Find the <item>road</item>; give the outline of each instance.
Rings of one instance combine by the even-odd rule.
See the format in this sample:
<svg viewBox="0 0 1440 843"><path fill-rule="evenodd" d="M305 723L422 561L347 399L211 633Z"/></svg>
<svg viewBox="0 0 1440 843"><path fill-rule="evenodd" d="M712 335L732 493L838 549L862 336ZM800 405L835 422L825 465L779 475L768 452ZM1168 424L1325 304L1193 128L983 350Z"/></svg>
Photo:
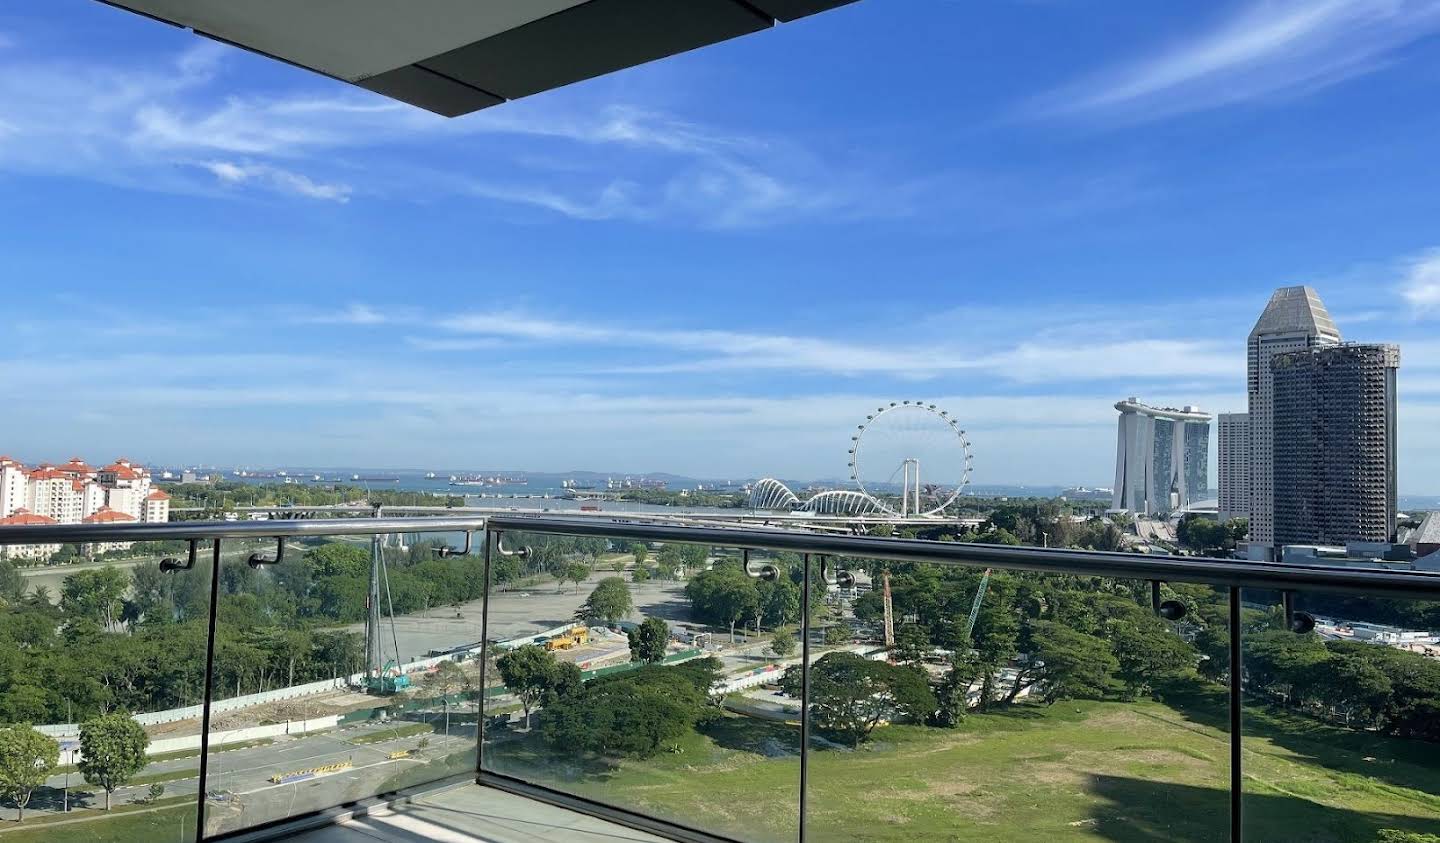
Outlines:
<svg viewBox="0 0 1440 843"><path fill-rule="evenodd" d="M277 740L274 744L218 751L211 754L207 790L228 792L234 796L212 811L229 811L249 825L374 795L380 785L405 767L453 753L469 752L475 745L474 724L458 722L464 718L453 713L449 738L441 734L413 735L370 743L354 743L356 739L381 734L397 726L409 725L414 721L393 721L389 724L369 723L347 728ZM138 777L191 774L164 782L165 797L195 796L199 785L199 757L160 761L147 766ZM35 794L26 813L31 816L61 810L66 777L61 775L48 778L46 787ZM86 783L78 772L68 778L71 809L104 806L104 791ZM277 785L270 781L271 776L349 761L354 766L349 770L291 784ZM119 788L111 798L116 805L140 801L148 795L150 783ZM416 749L425 736L430 742L417 758L391 759L389 753ZM13 808L0 808L0 819L14 820Z"/></svg>

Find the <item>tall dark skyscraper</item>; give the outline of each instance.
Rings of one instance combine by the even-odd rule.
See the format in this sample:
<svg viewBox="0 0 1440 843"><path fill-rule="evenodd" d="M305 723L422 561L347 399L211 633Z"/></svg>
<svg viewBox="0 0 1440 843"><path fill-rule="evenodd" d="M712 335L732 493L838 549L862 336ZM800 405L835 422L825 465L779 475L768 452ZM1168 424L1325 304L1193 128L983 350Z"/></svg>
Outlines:
<svg viewBox="0 0 1440 843"><path fill-rule="evenodd" d="M1272 425L1273 391L1271 359L1279 353L1336 345L1341 339L1339 332L1316 292L1310 287L1297 286L1277 289L1249 335L1247 343L1247 384L1248 400L1250 505L1249 509L1251 550L1275 547L1274 512L1276 497L1274 486L1274 437Z"/></svg>
<svg viewBox="0 0 1440 843"><path fill-rule="evenodd" d="M1343 543L1349 541L1393 541L1396 528L1397 497L1396 474L1396 375L1399 364L1399 348L1393 345L1349 344L1277 353L1270 359L1271 413L1273 432L1274 544Z"/></svg>

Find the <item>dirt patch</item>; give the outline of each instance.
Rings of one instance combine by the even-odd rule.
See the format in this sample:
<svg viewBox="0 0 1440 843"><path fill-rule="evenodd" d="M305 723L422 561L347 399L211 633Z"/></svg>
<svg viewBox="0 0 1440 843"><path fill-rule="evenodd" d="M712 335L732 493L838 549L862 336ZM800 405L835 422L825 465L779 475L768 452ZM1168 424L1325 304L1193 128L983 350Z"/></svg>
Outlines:
<svg viewBox="0 0 1440 843"><path fill-rule="evenodd" d="M1066 763L1045 762L1041 763L1024 765L1017 770L1017 778L1024 780L1047 785L1078 788L1091 779L1090 772L1078 769Z"/></svg>
<svg viewBox="0 0 1440 843"><path fill-rule="evenodd" d="M1085 723L1088 727L1096 729L1112 729L1133 734L1134 730L1146 728L1153 725L1153 721L1128 708L1116 707L1102 714L1093 715L1085 719Z"/></svg>
<svg viewBox="0 0 1440 843"><path fill-rule="evenodd" d="M1082 750L1069 753L1062 763L1080 775L1130 775L1137 764L1150 768L1145 775L1157 781L1193 782L1217 772L1215 764L1174 749L1158 747L1121 747L1105 751Z"/></svg>

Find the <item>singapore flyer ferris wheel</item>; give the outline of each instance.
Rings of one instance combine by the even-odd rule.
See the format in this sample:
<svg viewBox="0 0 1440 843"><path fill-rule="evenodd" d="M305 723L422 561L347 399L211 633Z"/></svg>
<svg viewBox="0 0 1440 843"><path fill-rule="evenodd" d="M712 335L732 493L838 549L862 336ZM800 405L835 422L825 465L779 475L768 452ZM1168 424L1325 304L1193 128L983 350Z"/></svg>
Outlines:
<svg viewBox="0 0 1440 843"><path fill-rule="evenodd" d="M964 491L969 482L973 459L969 437L952 415L934 405L915 401L900 401L879 407L860 424L851 439L849 462L850 475L860 492L889 514L904 517L934 517L943 514Z"/></svg>

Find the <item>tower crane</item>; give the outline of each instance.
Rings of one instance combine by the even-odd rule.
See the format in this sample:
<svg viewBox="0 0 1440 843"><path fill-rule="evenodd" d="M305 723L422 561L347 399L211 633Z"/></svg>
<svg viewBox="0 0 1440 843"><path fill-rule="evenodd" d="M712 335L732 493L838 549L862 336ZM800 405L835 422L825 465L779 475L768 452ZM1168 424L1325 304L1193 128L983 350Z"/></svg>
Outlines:
<svg viewBox="0 0 1440 843"><path fill-rule="evenodd" d="M991 569L987 568L984 572L980 581L975 598L972 604L967 623L966 634L968 639L972 634L978 618L978 614L987 588L989 579L991 575Z"/></svg>

